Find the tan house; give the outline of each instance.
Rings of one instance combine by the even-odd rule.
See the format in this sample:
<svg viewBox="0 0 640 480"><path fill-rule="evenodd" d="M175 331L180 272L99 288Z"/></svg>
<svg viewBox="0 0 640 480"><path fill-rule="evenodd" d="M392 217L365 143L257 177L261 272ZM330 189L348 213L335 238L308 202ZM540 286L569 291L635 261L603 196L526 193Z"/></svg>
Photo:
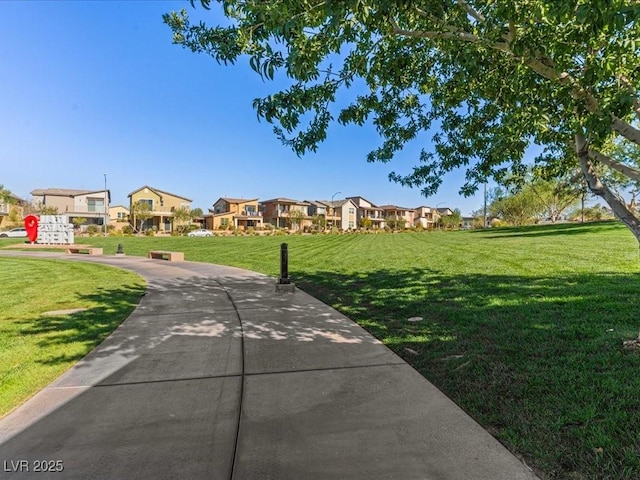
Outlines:
<svg viewBox="0 0 640 480"><path fill-rule="evenodd" d="M385 220L384 211L379 207L364 198L359 196L353 197L346 197L354 202L357 208L357 224L359 228L362 224L362 219L367 218L371 220L371 228L374 229L384 228L385 224Z"/></svg>
<svg viewBox="0 0 640 480"><path fill-rule="evenodd" d="M171 232L173 223L174 211L181 208L187 208L191 209L191 204L192 200L185 197L164 191L145 185L132 192L128 195L129 199L130 221L134 228L144 230L155 228L159 232ZM144 203L149 205L151 217L143 221L135 218L136 216L134 205Z"/></svg>
<svg viewBox="0 0 640 480"><path fill-rule="evenodd" d="M246 199L222 197L213 204L213 208L209 209L209 214L204 216L205 224L205 228L212 230L231 228L244 230L250 227L259 228L263 227L263 219L262 214L259 210L259 204L258 199Z"/></svg>
<svg viewBox="0 0 640 480"><path fill-rule="evenodd" d="M331 219L330 225L343 230L353 230L359 227L357 219L357 205L350 199L342 199L344 200L328 201L324 202L327 206L329 214L329 218Z"/></svg>
<svg viewBox="0 0 640 480"><path fill-rule="evenodd" d="M413 225L416 226L420 226L425 229L433 229L437 224L440 218L440 214L437 209L431 207L425 206L421 206L416 208L414 212Z"/></svg>
<svg viewBox="0 0 640 480"><path fill-rule="evenodd" d="M379 206L383 211L385 222L388 224L392 222L400 222L395 224L398 225L402 224L402 228L411 228L414 224L414 218L415 210L407 208L390 205Z"/></svg>
<svg viewBox="0 0 640 480"><path fill-rule="evenodd" d="M309 203L281 197L260 202L260 209L265 223L268 223L277 228L284 228L293 227L290 218L290 213L294 211L298 211L302 212L302 221L298 228L311 227L312 221L308 209Z"/></svg>
<svg viewBox="0 0 640 480"><path fill-rule="evenodd" d="M24 210L27 203L26 201L10 193L7 200L0 199L0 230L4 230L17 227L23 226Z"/></svg>
<svg viewBox="0 0 640 480"><path fill-rule="evenodd" d="M47 189L36 189L31 192L33 204L35 208L49 207L55 210L58 215L68 215L70 223L75 219L84 219L84 225L104 225L109 215L108 210L110 199L110 190L86 190L49 188Z"/></svg>
<svg viewBox="0 0 640 480"><path fill-rule="evenodd" d="M109 206L109 225L114 227L118 230L122 229L125 225L129 225L129 214L130 212L128 208L122 205Z"/></svg>

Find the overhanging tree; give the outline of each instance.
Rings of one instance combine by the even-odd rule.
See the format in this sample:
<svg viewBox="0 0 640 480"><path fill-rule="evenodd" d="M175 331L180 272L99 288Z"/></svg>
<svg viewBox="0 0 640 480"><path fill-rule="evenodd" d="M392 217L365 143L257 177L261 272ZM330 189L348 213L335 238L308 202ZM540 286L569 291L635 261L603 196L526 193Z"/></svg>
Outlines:
<svg viewBox="0 0 640 480"><path fill-rule="evenodd" d="M591 191L603 198L640 241L640 218L597 172L601 164L633 180L640 180L640 170L627 162L604 154L603 147L613 140L640 146L640 131L634 124L640 117L640 70L638 66L640 43L640 3L630 0L524 0L520 1L440 0L397 0L289 1L227 0L219 2L231 24L222 26L191 25L185 10L164 15L164 20L174 32L173 42L227 64L247 55L250 66L265 79L273 79L281 72L291 80L288 88L253 102L259 116L275 124L275 134L299 155L315 150L332 122L362 125L371 121L382 138L380 146L368 154L368 161L390 161L403 146L425 132L432 132L431 147L423 150L414 171L390 174L392 180L420 189L426 197L436 192L446 172L465 167L467 179L460 192L469 196L490 176L498 180L525 174L524 154L533 142L545 148L536 161L546 176L562 175L578 167ZM343 105L336 105L339 92L352 87L355 97ZM208 9L213 2L204 0L200 2Z"/></svg>

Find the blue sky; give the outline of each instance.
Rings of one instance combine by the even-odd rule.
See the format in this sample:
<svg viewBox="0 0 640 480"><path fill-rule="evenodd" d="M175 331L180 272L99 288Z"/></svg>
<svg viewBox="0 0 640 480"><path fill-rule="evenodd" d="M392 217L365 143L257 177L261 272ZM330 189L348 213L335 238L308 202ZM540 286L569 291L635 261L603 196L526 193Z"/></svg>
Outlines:
<svg viewBox="0 0 640 480"><path fill-rule="evenodd" d="M0 184L27 200L35 188L103 189L105 173L113 204L128 204L127 195L144 184L193 199L192 206L207 209L221 196L267 199L280 196L303 200L339 198L360 195L375 203L414 207L421 205L459 207L465 215L482 206L482 193L467 199L457 194L465 179L462 171L450 174L437 195L425 199L417 189L409 189L388 181L389 172L408 173L418 158L420 145L411 145L389 164L367 164L365 155L380 143L375 131L369 127L331 127L327 140L315 153L299 158L275 138L270 124L258 121L252 106L253 99L276 91L277 85L263 81L243 62L225 68L207 56L194 54L171 43L171 31L162 21L161 14L183 8L213 24L222 19L217 11L192 10L187 2L165 1L108 2L0 1L0 63L4 75L0 76Z"/></svg>

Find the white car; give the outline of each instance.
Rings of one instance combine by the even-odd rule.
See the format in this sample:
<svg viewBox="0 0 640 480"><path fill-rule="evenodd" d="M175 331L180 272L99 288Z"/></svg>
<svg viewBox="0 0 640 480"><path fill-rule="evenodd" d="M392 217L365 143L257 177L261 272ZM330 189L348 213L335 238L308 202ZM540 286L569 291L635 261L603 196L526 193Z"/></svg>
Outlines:
<svg viewBox="0 0 640 480"><path fill-rule="evenodd" d="M10 237L14 238L21 237L27 237L27 233L25 228L21 227L22 228L15 228L7 231L1 232L0 233L0 238L6 238Z"/></svg>
<svg viewBox="0 0 640 480"><path fill-rule="evenodd" d="M205 229L198 229L200 230L195 230L188 233L187 236L192 237L209 237L213 235L214 234L210 231Z"/></svg>

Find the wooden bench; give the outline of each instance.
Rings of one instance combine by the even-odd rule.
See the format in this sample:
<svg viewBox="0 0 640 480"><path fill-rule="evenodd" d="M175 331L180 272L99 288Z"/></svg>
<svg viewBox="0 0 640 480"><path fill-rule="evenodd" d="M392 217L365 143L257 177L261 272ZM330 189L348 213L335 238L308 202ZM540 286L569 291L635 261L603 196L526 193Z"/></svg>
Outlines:
<svg viewBox="0 0 640 480"><path fill-rule="evenodd" d="M184 252L160 251L148 251L148 258L153 259L159 259L171 261L184 261Z"/></svg>
<svg viewBox="0 0 640 480"><path fill-rule="evenodd" d="M99 255L103 255L103 248L95 247L90 247L76 246L74 247L66 247L65 252L68 254L78 254Z"/></svg>

